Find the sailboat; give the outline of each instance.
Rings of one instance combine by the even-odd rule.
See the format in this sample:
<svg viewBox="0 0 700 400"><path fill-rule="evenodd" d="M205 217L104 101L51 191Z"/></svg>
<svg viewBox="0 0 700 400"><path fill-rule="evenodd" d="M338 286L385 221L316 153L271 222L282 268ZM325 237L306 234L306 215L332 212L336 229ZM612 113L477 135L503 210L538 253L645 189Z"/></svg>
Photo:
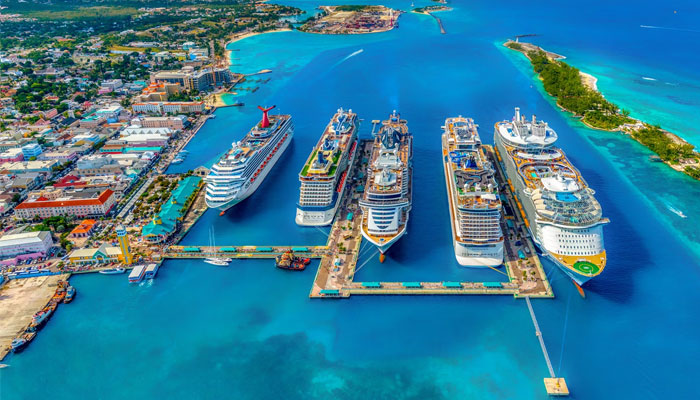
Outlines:
<svg viewBox="0 0 700 400"><path fill-rule="evenodd" d="M228 266L232 259L228 258L214 257L209 257L204 259L204 262L210 264L218 266ZM212 226L209 232L210 240L210 247L215 249L215 242L214 227Z"/></svg>

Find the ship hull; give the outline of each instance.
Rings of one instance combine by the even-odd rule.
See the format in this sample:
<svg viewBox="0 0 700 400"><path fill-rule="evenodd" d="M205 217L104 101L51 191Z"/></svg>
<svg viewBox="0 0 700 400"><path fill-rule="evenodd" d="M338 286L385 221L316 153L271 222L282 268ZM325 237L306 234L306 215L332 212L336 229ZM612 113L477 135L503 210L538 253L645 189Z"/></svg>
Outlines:
<svg viewBox="0 0 700 400"><path fill-rule="evenodd" d="M407 233L405 226L395 235L388 240L383 241L379 241L373 238L366 233L363 228L362 234L365 239L377 247L381 254L385 254L393 244L397 242L403 235Z"/></svg>
<svg viewBox="0 0 700 400"><path fill-rule="evenodd" d="M530 199L523 191L524 185L520 178L514 161L510 157L496 129L494 139L497 149L505 166L505 172L512 185L515 194L522 204L524 216L527 220L527 230L530 236L544 256L551 260L558 268L573 280L581 286L598 275L590 276L582 275L574 271L555 257L547 247L538 233L541 230L538 225L537 218L537 213Z"/></svg>
<svg viewBox="0 0 700 400"><path fill-rule="evenodd" d="M454 243L454 247L456 259L460 266L481 268L496 267L503 264L503 243L501 242L496 244L483 246L473 245L468 245L455 240Z"/></svg>
<svg viewBox="0 0 700 400"><path fill-rule="evenodd" d="M289 135L285 138L277 152L273 156L273 157L263 169L253 183L248 186L248 188L238 192L232 199L220 202L214 202L210 200L206 200L206 203L209 208L214 208L224 212L246 199L255 192L270 171L275 165L278 160L285 151L291 141L294 133L290 130ZM250 183L250 177L248 181Z"/></svg>
<svg viewBox="0 0 700 400"><path fill-rule="evenodd" d="M303 226L325 226L332 223L340 202L338 199L335 204L331 209L319 211L309 211L297 208L295 220L296 224Z"/></svg>

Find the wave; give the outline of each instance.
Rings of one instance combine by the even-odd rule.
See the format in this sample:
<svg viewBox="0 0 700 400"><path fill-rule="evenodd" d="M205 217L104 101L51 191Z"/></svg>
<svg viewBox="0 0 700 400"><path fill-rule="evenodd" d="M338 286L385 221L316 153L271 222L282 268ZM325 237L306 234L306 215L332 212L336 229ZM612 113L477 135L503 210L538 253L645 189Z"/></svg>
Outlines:
<svg viewBox="0 0 700 400"><path fill-rule="evenodd" d="M700 33L700 30L688 29L683 28L667 27L658 26L646 25L640 25L640 28L650 29L654 29L669 30L674 31L687 32Z"/></svg>

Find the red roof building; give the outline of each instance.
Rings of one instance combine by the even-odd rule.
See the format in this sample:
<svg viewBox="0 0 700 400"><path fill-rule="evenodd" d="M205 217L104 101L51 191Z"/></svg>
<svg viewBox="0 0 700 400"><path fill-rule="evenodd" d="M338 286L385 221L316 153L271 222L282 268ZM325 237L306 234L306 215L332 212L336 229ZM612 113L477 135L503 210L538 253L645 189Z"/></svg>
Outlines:
<svg viewBox="0 0 700 400"><path fill-rule="evenodd" d="M110 189L92 188L78 189L64 192L62 196L52 200L42 196L38 198L26 200L15 207L15 213L18 218L31 219L37 216L44 218L63 215L86 217L84 216L103 216L111 209L115 202L114 192Z"/></svg>

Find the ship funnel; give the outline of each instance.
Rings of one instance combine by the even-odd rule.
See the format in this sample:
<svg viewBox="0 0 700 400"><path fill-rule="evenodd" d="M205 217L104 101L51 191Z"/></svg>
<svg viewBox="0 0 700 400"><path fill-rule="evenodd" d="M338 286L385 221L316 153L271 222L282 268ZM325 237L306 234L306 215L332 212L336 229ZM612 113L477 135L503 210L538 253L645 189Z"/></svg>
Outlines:
<svg viewBox="0 0 700 400"><path fill-rule="evenodd" d="M532 124L535 125L536 123L536 116L537 115L533 114L532 119Z"/></svg>
<svg viewBox="0 0 700 400"><path fill-rule="evenodd" d="M271 106L273 107L263 108L262 106L258 106L258 107L262 112L263 110L263 116L261 124L261 128L268 128L270 124L268 117L268 112L276 107L276 105Z"/></svg>
<svg viewBox="0 0 700 400"><path fill-rule="evenodd" d="M521 108L517 107L515 109L515 119L516 121L520 121L520 109Z"/></svg>

